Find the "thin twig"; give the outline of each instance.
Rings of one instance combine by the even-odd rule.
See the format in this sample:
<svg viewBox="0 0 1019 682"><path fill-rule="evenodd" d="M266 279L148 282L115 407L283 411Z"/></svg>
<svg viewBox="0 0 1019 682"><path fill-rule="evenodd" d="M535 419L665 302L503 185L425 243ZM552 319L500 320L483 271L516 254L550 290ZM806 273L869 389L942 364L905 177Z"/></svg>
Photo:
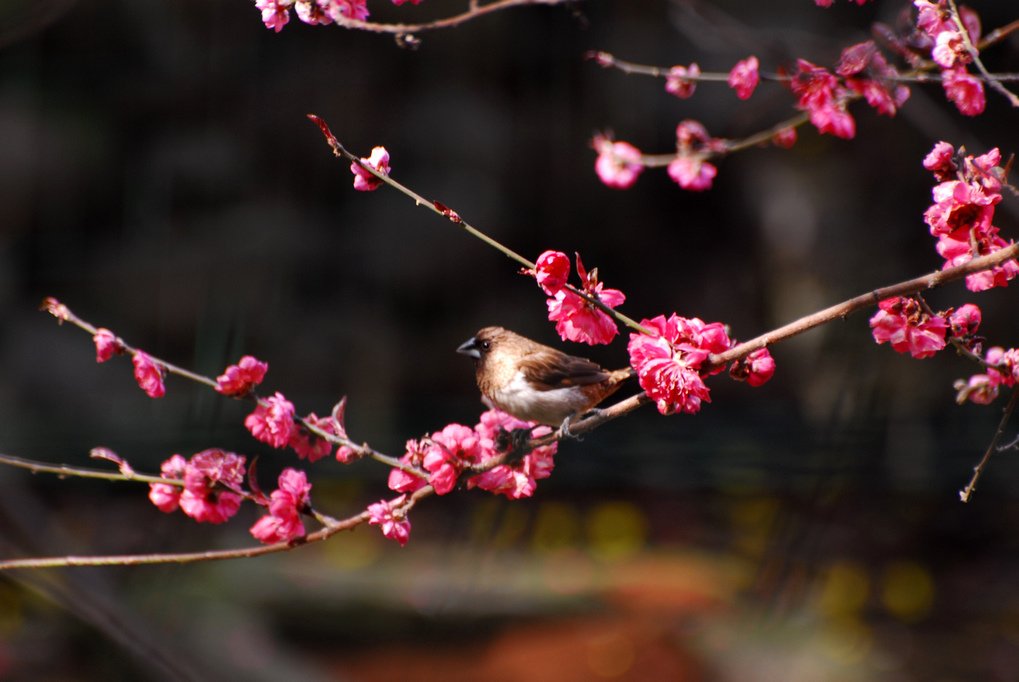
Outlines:
<svg viewBox="0 0 1019 682"><path fill-rule="evenodd" d="M1010 102L1013 107L1019 107L1019 97L1003 86L999 80L993 79L981 60L979 51L971 40L967 29L961 17L955 0L948 0L951 17L959 32L964 45L980 73L987 79L989 86L1004 96Z"/></svg>
<svg viewBox="0 0 1019 682"><path fill-rule="evenodd" d="M997 444L1003 434L1019 396L1019 388L1013 389L1011 398L1005 409L997 430L988 448L980 462L974 469L974 474L968 485L964 489L960 491L960 498L962 502L968 502L976 488L979 479L992 454L996 451Z"/></svg>
<svg viewBox="0 0 1019 682"><path fill-rule="evenodd" d="M176 563L180 564L230 559L247 558L291 550L296 547L324 540L342 531L350 530L370 519L369 513L365 511L341 521L320 515L315 515L327 526L295 541L228 550L187 553L134 555L76 556L0 560L0 570L50 568L76 566L96 566ZM425 486L409 496L400 508L405 512L409 511L419 500L430 495L434 492L431 486Z"/></svg>
<svg viewBox="0 0 1019 682"><path fill-rule="evenodd" d="M400 36L446 28L450 28L494 12L518 6L543 5L549 6L567 4L578 0L500 0L484 5L478 5L476 1L472 0L467 11L455 16L429 22L413 24L398 23L392 24L385 23L367 22L341 17L335 21L338 26L378 33L387 33Z"/></svg>

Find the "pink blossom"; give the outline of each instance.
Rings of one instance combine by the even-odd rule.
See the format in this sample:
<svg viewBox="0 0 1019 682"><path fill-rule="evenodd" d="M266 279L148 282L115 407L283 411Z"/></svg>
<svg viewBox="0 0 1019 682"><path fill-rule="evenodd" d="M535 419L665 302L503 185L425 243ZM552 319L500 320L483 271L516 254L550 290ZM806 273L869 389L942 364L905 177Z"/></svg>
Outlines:
<svg viewBox="0 0 1019 682"><path fill-rule="evenodd" d="M548 250L541 254L536 262L534 273L538 284L549 296L553 296L561 290L567 283L571 267L568 257L562 252Z"/></svg>
<svg viewBox="0 0 1019 682"><path fill-rule="evenodd" d="M290 17L289 12L291 6L295 0L255 0L255 7L261 12L263 22L267 28L272 29L278 34L288 22Z"/></svg>
<svg viewBox="0 0 1019 682"><path fill-rule="evenodd" d="M567 289L562 289L547 300L550 320L557 323L556 328L562 339L591 344L609 344L618 331L617 325L609 315L582 297ZM588 272L577 253L577 271L582 283L582 289L587 295L600 301L609 308L614 308L625 302L625 296L621 291L613 289L604 289L603 283L599 282L596 268Z"/></svg>
<svg viewBox="0 0 1019 682"><path fill-rule="evenodd" d="M368 506L367 510L369 514L369 525L380 525L385 537L397 540L403 547L409 538L411 525L402 508L406 501L406 494L389 501L383 500Z"/></svg>
<svg viewBox="0 0 1019 682"><path fill-rule="evenodd" d="M536 487L536 481L550 476L554 466L553 457L557 451L557 442L536 448L514 463L497 465L484 473L469 479L468 487L479 487L495 494L503 494L512 499L518 499L531 496ZM509 434L518 429L532 429L531 437L540 437L551 433L552 429L546 426L536 426L536 422L524 422L498 410L489 410L481 415L480 423L475 427L482 453L480 464L484 464L492 458L500 456L510 438Z"/></svg>
<svg viewBox="0 0 1019 682"><path fill-rule="evenodd" d="M217 384L215 390L225 395L245 395L263 380L268 368L268 364L257 360L254 356L244 355L237 364L229 366L224 373L217 378Z"/></svg>
<svg viewBox="0 0 1019 682"><path fill-rule="evenodd" d="M234 515L240 507L242 496L238 491L243 483L245 468L245 458L219 449L208 449L193 456L184 469L184 489L178 502L182 511L199 522L222 523Z"/></svg>
<svg viewBox="0 0 1019 682"><path fill-rule="evenodd" d="M631 334L628 349L632 366L637 372L640 385L655 402L661 414L671 414L677 411L692 413L698 412L702 401L710 402L708 390L699 372L700 366L710 354L727 350L731 344L723 325L716 323L707 324L697 318L686 319L674 314L667 319L663 316L641 321L641 325L653 330L654 334ZM725 368L719 367L710 372L715 373Z"/></svg>
<svg viewBox="0 0 1019 682"><path fill-rule="evenodd" d="M977 157L967 156L963 159L966 177L977 183L990 195L1001 195L1003 169L998 167L1001 159L999 148L994 148L984 154Z"/></svg>
<svg viewBox="0 0 1019 682"><path fill-rule="evenodd" d="M937 34L945 30L950 30L952 26L947 8L942 0L935 3L924 0L914 0L914 4L918 9L916 25L924 34L933 41Z"/></svg>
<svg viewBox="0 0 1019 682"><path fill-rule="evenodd" d="M968 381L961 380L956 382L955 387L958 391L956 401L961 404L967 400L979 404L990 404L998 395L1000 386L1014 386L1019 378L1019 351L1012 349L1005 350L1001 347L992 347L987 350L984 360L987 365L986 373L973 375Z"/></svg>
<svg viewBox="0 0 1019 682"><path fill-rule="evenodd" d="M962 404L968 400L976 404L988 405L999 395L999 384L992 381L988 374L976 374L971 376L968 381L964 380L954 383L957 390L956 402Z"/></svg>
<svg viewBox="0 0 1019 682"><path fill-rule="evenodd" d="M136 351L133 357L134 371L135 378L140 387L152 398L162 397L165 393L165 387L163 381L163 369L161 365L143 351Z"/></svg>
<svg viewBox="0 0 1019 682"><path fill-rule="evenodd" d="M274 396L260 400L254 412L245 419L245 425L256 439L269 444L276 448L281 448L287 445L295 428L294 421L295 407L278 391Z"/></svg>
<svg viewBox="0 0 1019 682"><path fill-rule="evenodd" d="M744 359L733 364L730 370L730 375L736 380L745 380L751 387L757 387L768 381L773 375L776 367L775 362L766 348L762 348L751 353Z"/></svg>
<svg viewBox="0 0 1019 682"><path fill-rule="evenodd" d="M772 144L780 148L788 149L795 145L797 138L797 133L795 127L787 127L776 132L771 139Z"/></svg>
<svg viewBox="0 0 1019 682"><path fill-rule="evenodd" d="M716 141L712 138L703 124L696 120L690 119L685 119L677 125L676 132L677 150L682 151L690 151L699 150L705 148L712 150ZM717 151L724 151L723 148Z"/></svg>
<svg viewBox="0 0 1019 682"><path fill-rule="evenodd" d="M393 3L398 6L403 4L409 0L393 0ZM414 5L418 5L423 0L410 0Z"/></svg>
<svg viewBox="0 0 1019 682"><path fill-rule="evenodd" d="M288 445L295 450L301 459L307 458L309 462L313 463L331 454L332 443L328 440L317 435L302 424L296 422L292 428ZM333 417L319 418L315 413L311 413L303 419L309 424L331 435L346 436L342 428Z"/></svg>
<svg viewBox="0 0 1019 682"><path fill-rule="evenodd" d="M809 113L811 121L821 133L830 133L843 138L849 139L855 136L855 121L846 110L846 91L839 86L838 79L828 71L800 58L797 62L798 71L789 84L794 94L799 96L798 108Z"/></svg>
<svg viewBox="0 0 1019 682"><path fill-rule="evenodd" d="M365 21L369 16L369 10L367 9L366 0L333 0L332 6L329 12L334 21L341 22L341 17L348 19L359 21ZM421 0L415 0L416 5Z"/></svg>
<svg viewBox="0 0 1019 682"><path fill-rule="evenodd" d="M744 100L748 99L752 94L756 87L759 81L759 64L758 59L754 56L750 56L748 59L738 62L729 73L728 80L728 85L735 90L738 98Z"/></svg>
<svg viewBox="0 0 1019 682"><path fill-rule="evenodd" d="M968 303L951 312L948 316L948 320L950 327L952 336L962 338L975 334L978 329L981 322L981 311L976 305Z"/></svg>
<svg viewBox="0 0 1019 682"><path fill-rule="evenodd" d="M945 340L948 324L944 318L936 315L932 316L922 311L920 307L913 298L889 298L879 303L879 310L869 321L875 341L879 344L889 341L895 351L902 353L909 352L913 357L918 359L932 356L937 351L945 347Z"/></svg>
<svg viewBox="0 0 1019 682"><path fill-rule="evenodd" d="M943 141L939 141L935 145L931 152L925 158L923 162L924 168L933 172L936 178L939 182L943 182L954 176L958 168L954 160L955 151L952 145Z"/></svg>
<svg viewBox="0 0 1019 682"><path fill-rule="evenodd" d="M427 485L427 481L423 478L398 468L394 468L390 470L388 481L388 487L394 491L406 493L413 492ZM411 466L421 468L425 452L428 448L418 441L411 439L406 442L406 454L399 459L401 463Z"/></svg>
<svg viewBox="0 0 1019 682"><path fill-rule="evenodd" d="M361 191L371 191L377 189L384 182L356 163L352 163L350 168L354 175L354 188ZM378 146L373 148L370 158L360 158L361 163L374 169L384 175L388 176L391 170L389 165L390 155L384 147Z"/></svg>
<svg viewBox="0 0 1019 682"><path fill-rule="evenodd" d="M990 254L1010 245L997 235L998 231L996 227L991 226L983 231L962 227L949 234L941 234L935 250L946 259L943 269L965 264L976 257ZM1000 286L1004 286L1019 273L1019 264L1013 258L993 268L971 274L966 276L966 286L971 291L981 291Z"/></svg>
<svg viewBox="0 0 1019 682"><path fill-rule="evenodd" d="M421 465L430 473L428 481L439 495L448 493L455 487L459 474L465 467L478 462L481 456L480 444L476 433L471 428L455 423L446 426L442 431L433 433L427 445Z"/></svg>
<svg viewBox="0 0 1019 682"><path fill-rule="evenodd" d="M954 30L943 30L935 38L935 45L931 53L932 59L940 66L946 69L967 63L972 60L965 47L961 32Z"/></svg>
<svg viewBox="0 0 1019 682"><path fill-rule="evenodd" d="M680 98L689 98L694 92L696 88L696 80L701 73L699 67L696 63L692 63L689 68L678 66L674 66L668 73L665 87L666 91Z"/></svg>
<svg viewBox="0 0 1019 682"><path fill-rule="evenodd" d="M97 355L97 362L100 363L110 359L113 355L123 353L124 349L122 344L110 330L103 328L99 328L93 338L96 347Z"/></svg>
<svg viewBox="0 0 1019 682"><path fill-rule="evenodd" d="M1002 383L1007 386L1012 386L1019 382L1019 349L1011 348L1004 351L1002 358L1000 362L1003 366Z"/></svg>
<svg viewBox="0 0 1019 682"><path fill-rule="evenodd" d="M684 189L695 191L703 191L711 188L713 180L717 173L717 167L697 157L680 156L671 162L667 168L668 175Z"/></svg>
<svg viewBox="0 0 1019 682"><path fill-rule="evenodd" d="M334 9L332 0L296 0L295 8L299 19L305 23L313 25L327 25L333 22L333 13Z"/></svg>
<svg viewBox="0 0 1019 682"><path fill-rule="evenodd" d="M983 113L986 103L983 85L980 80L968 73L964 66L960 66L942 71L942 82L949 100L955 103L960 112L967 116L975 116Z"/></svg>
<svg viewBox="0 0 1019 682"><path fill-rule="evenodd" d="M1000 186L994 191L987 191L984 186L975 180L968 181L950 180L939 184L931 191L935 203L925 211L925 220L931 228L931 234L936 236L950 233L960 228L968 228L980 233L990 230L994 212L994 206L1001 201Z"/></svg>
<svg viewBox="0 0 1019 682"><path fill-rule="evenodd" d="M182 486L169 484L153 483L150 486L150 500L163 512L170 513L178 508L180 496L183 490ZM183 480L187 462L180 454L175 454L170 458L164 461L161 466L161 477L170 480Z"/></svg>
<svg viewBox="0 0 1019 682"><path fill-rule="evenodd" d="M269 507L269 514L264 516L249 529L252 535L264 543L291 542L294 538L305 536L305 529L300 515L308 505L311 486L307 481L305 473L288 467L280 475L278 481L279 488L271 493Z"/></svg>
<svg viewBox="0 0 1019 682"><path fill-rule="evenodd" d="M644 168L641 162L641 153L639 149L625 142L612 142L602 135L596 135L593 141L593 146L598 152L595 168L597 174L603 183L610 187L620 189L627 189L633 185Z"/></svg>

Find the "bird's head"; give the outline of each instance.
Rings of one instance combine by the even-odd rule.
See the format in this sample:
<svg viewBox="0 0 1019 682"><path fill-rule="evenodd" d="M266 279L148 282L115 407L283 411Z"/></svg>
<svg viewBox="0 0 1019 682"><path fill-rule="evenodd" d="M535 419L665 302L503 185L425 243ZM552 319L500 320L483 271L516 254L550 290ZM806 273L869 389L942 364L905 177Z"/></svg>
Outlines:
<svg viewBox="0 0 1019 682"><path fill-rule="evenodd" d="M465 342L457 348L457 352L473 358L476 364L482 363L495 346L506 339L513 332L509 332L501 327L485 327L478 332L475 336Z"/></svg>

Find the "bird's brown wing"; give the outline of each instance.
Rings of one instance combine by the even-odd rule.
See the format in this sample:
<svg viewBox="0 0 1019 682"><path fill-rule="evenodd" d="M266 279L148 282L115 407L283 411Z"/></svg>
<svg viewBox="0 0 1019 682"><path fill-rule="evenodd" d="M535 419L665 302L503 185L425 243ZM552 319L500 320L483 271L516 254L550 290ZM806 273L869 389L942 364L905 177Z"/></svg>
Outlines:
<svg viewBox="0 0 1019 682"><path fill-rule="evenodd" d="M574 386L582 386L598 383L608 378L609 374L598 365L586 359L573 356L551 349L543 352L530 354L521 368L525 377L537 390L549 390Z"/></svg>

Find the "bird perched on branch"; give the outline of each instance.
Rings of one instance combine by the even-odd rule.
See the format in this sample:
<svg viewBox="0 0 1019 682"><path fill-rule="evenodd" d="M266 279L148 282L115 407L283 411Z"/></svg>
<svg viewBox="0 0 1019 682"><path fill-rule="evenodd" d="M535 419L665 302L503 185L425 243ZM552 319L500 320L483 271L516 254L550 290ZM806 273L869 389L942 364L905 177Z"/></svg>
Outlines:
<svg viewBox="0 0 1019 682"><path fill-rule="evenodd" d="M631 368L609 371L586 359L573 356L531 340L501 327L485 327L456 350L474 359L477 382L485 403L522 420L535 421L552 426L563 426L563 432L568 433L569 420L591 410L599 403L620 388L623 381L633 375Z"/></svg>

